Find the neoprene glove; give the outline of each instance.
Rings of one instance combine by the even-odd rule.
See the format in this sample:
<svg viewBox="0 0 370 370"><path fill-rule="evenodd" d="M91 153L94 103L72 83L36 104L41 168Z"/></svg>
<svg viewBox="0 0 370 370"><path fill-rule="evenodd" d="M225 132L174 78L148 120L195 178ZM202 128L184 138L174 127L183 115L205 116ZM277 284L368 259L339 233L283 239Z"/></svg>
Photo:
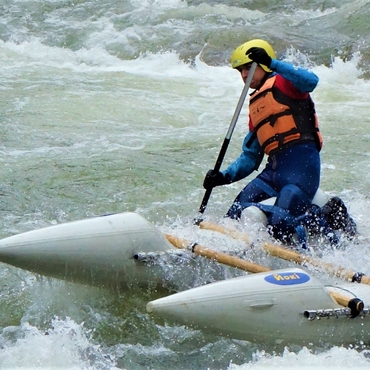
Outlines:
<svg viewBox="0 0 370 370"><path fill-rule="evenodd" d="M208 189L212 189L214 187L227 184L230 184L230 179L228 176L224 176L222 172L212 169L208 171L206 175L203 183L203 187L208 190Z"/></svg>
<svg viewBox="0 0 370 370"><path fill-rule="evenodd" d="M269 68L272 60L271 58L263 48L255 47L251 47L253 48L248 49L246 53L246 54L252 61L258 63L256 64L261 64Z"/></svg>

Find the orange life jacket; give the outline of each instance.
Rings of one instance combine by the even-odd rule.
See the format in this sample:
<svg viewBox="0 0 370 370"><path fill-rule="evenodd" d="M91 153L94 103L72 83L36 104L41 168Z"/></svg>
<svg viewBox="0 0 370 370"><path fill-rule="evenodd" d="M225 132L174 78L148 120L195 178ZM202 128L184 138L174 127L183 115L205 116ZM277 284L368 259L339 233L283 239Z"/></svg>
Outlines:
<svg viewBox="0 0 370 370"><path fill-rule="evenodd" d="M318 122L313 101L309 95L306 99L294 99L282 93L275 85L276 75L267 80L259 90L252 94L249 108L249 112L254 130L260 144L267 155L271 154L275 151L283 149L301 142L307 142L311 141L316 142L319 151L321 150L323 141L319 131Z"/></svg>

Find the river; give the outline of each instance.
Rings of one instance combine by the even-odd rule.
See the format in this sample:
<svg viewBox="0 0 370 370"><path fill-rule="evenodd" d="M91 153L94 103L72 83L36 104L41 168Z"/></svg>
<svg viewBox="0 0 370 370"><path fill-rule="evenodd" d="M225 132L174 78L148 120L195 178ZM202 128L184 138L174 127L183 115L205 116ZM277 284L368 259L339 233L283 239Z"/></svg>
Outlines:
<svg viewBox="0 0 370 370"><path fill-rule="evenodd" d="M229 57L235 47L251 38L265 38L271 42L279 58L310 69L319 76L320 82L313 94L324 139L321 188L328 195L340 195L358 225L359 238L345 249L326 253L323 259L370 274L369 236L370 195L370 52L369 33L370 1L322 0L273 1L211 0L3 0L0 5L0 100L0 179L1 237L103 214L129 211L139 213L161 229L188 238L195 238L210 247L218 243L228 243L228 248L240 248L239 243L195 230L192 221L197 214L204 192L202 184L205 173L213 167L243 87L239 74L229 66ZM310 348L289 347L277 352L266 345L233 340L180 326L157 323L145 312L145 304L156 295L149 292L118 293L41 277L1 263L0 328L0 368L129 369L224 369L228 370L306 368L348 369L349 364L369 368L368 345L347 347L326 346ZM248 179L238 183L214 189L205 212L207 219L219 222L237 193ZM247 104L242 110L224 161L224 167L238 156L247 127ZM252 225L245 225L245 231L255 238L262 237Z"/></svg>

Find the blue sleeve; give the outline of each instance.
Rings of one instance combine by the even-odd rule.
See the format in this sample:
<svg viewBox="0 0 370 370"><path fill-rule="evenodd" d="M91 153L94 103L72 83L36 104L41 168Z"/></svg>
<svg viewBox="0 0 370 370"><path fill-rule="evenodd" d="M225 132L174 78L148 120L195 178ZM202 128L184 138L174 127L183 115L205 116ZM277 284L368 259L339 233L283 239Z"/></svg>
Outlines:
<svg viewBox="0 0 370 370"><path fill-rule="evenodd" d="M309 93L313 91L317 85L319 80L318 76L312 72L300 67L296 67L289 63L273 59L272 58L270 69L278 73L283 77L293 83L294 86L301 92L305 93Z"/></svg>
<svg viewBox="0 0 370 370"><path fill-rule="evenodd" d="M243 142L242 148L242 152L238 158L232 163L231 163L227 169L223 171L224 176L227 174L231 182L235 182L244 178L251 174L255 170L257 170L263 158L264 154L263 150L258 141L256 136L250 131L245 138Z"/></svg>

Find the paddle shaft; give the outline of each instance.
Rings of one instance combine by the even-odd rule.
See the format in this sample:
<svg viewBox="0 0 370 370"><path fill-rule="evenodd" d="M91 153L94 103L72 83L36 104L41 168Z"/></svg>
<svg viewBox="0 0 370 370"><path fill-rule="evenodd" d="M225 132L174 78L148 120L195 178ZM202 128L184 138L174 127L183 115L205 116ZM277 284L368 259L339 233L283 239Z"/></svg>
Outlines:
<svg viewBox="0 0 370 370"><path fill-rule="evenodd" d="M257 64L253 62L247 78L236 108L223 143L217 159L214 167L214 171L219 171L221 167L224 158L232 136L235 127L247 94L250 86L251 81L253 77ZM199 213L203 214L205 210L212 192L212 188L206 190L201 204L199 209Z"/></svg>
<svg viewBox="0 0 370 370"><path fill-rule="evenodd" d="M238 268L251 273L258 273L271 271L271 269L267 267L244 260L237 257L231 256L224 253L213 250L200 245L196 244L191 245L188 241L184 240L172 235L164 234L165 238L175 247L181 249L191 249L191 251L197 255L213 260L219 263L224 264L228 266ZM359 313L364 307L362 300L357 300L354 308L353 297L349 298L339 293L333 292L329 292L333 299L339 304L346 307L357 310Z"/></svg>

